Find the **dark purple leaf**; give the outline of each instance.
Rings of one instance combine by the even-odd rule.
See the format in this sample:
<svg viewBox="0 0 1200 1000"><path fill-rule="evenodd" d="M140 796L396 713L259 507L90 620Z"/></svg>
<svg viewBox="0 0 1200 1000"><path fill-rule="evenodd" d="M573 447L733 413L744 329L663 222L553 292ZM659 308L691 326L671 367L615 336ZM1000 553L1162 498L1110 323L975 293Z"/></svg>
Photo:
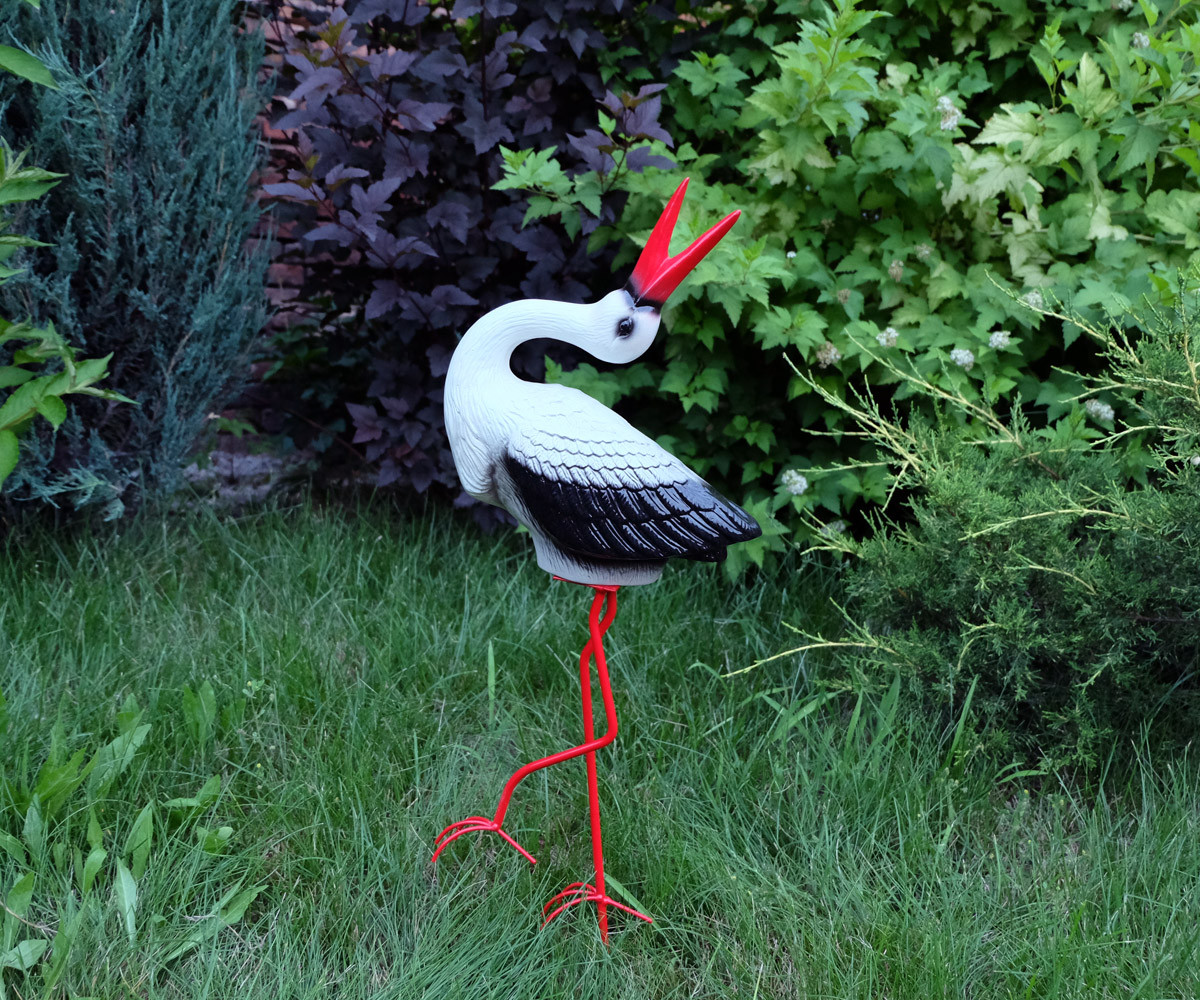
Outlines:
<svg viewBox="0 0 1200 1000"><path fill-rule="evenodd" d="M569 144L580 153L587 167L591 170L604 174L613 168L614 160L610 154L614 148L612 141L609 137L596 130L587 130L583 136L568 136Z"/></svg>
<svg viewBox="0 0 1200 1000"><path fill-rule="evenodd" d="M412 69L413 75L429 82L437 83L456 73L467 74L467 62L459 52L444 48L434 51L419 61Z"/></svg>
<svg viewBox="0 0 1200 1000"><path fill-rule="evenodd" d="M356 432L352 443L360 443L380 439L383 431L378 422L379 415L373 406L347 402L346 406L355 425Z"/></svg>
<svg viewBox="0 0 1200 1000"><path fill-rule="evenodd" d="M417 51L390 51L392 52L372 53L368 59L368 64L372 73L377 78L399 77L406 73L421 54Z"/></svg>
<svg viewBox="0 0 1200 1000"><path fill-rule="evenodd" d="M625 161L625 166L634 173L639 173L648 167L653 167L661 169L671 169L674 165L673 161L666 157L652 153L649 146L640 146L632 149L628 152Z"/></svg>
<svg viewBox="0 0 1200 1000"><path fill-rule="evenodd" d="M517 234L513 241L513 245L524 253L530 261L536 263L545 262L560 265L565 259L559 240L549 227L544 225L534 225Z"/></svg>
<svg viewBox="0 0 1200 1000"><path fill-rule="evenodd" d="M426 217L430 225L439 226L447 230L454 239L465 244L469 227L471 213L466 205L445 198L426 213Z"/></svg>
<svg viewBox="0 0 1200 1000"><path fill-rule="evenodd" d="M667 85L663 83L644 84L632 99L632 105L636 106L646 100L650 97L666 89Z"/></svg>
<svg viewBox="0 0 1200 1000"><path fill-rule="evenodd" d="M435 307L440 308L445 308L456 305L465 306L478 305L478 300L455 285L444 284L436 287L430 297Z"/></svg>
<svg viewBox="0 0 1200 1000"><path fill-rule="evenodd" d="M384 279L375 281L374 290L369 297L365 307L365 318L374 319L389 312L402 302L405 294L404 290L393 281Z"/></svg>
<svg viewBox="0 0 1200 1000"><path fill-rule="evenodd" d="M438 102L421 102L409 99L400 101L393 109L393 113L399 125L407 130L429 132L435 129L439 121L447 117L454 109L454 105Z"/></svg>
<svg viewBox="0 0 1200 1000"><path fill-rule="evenodd" d="M359 184L353 184L350 189L351 200L355 210L361 214L378 213L387 207L389 199L401 184L400 179L393 177L372 183L365 191Z"/></svg>
<svg viewBox="0 0 1200 1000"><path fill-rule="evenodd" d="M287 95L289 100L299 102L315 91L321 94L321 99L336 91L344 81L344 76L341 70L335 67L322 67L303 77L291 93Z"/></svg>
<svg viewBox="0 0 1200 1000"><path fill-rule="evenodd" d="M453 9L452 16L457 19L463 19L472 17L482 12L488 17L495 19L507 17L516 12L518 8L517 3L512 0L457 0Z"/></svg>
<svg viewBox="0 0 1200 1000"><path fill-rule="evenodd" d="M445 375L448 369L451 356L451 352L444 346L439 343L427 348L426 355L429 362L430 374L437 378Z"/></svg>
<svg viewBox="0 0 1200 1000"><path fill-rule="evenodd" d="M503 141L511 142L514 138L502 115L498 114L489 117L485 115L482 103L473 95L468 95L464 103L465 120L455 128L458 132L472 141L476 155L481 155Z"/></svg>
<svg viewBox="0 0 1200 1000"><path fill-rule="evenodd" d="M348 246L354 242L355 235L344 226L336 223L323 223L304 234L303 238L311 243L321 240L329 240L344 246Z"/></svg>
<svg viewBox="0 0 1200 1000"><path fill-rule="evenodd" d="M264 185L262 190L267 194L273 197L285 197L304 202L319 201L319 194L312 189L306 188L294 182L282 182Z"/></svg>
<svg viewBox="0 0 1200 1000"><path fill-rule="evenodd" d="M567 32L565 36L568 43L574 52L577 58L581 58L587 46L588 40L588 32L586 28L579 27Z"/></svg>
<svg viewBox="0 0 1200 1000"><path fill-rule="evenodd" d="M417 141L408 137L389 132L385 139L384 156L386 175L390 177L398 177L403 183L418 174L425 175L429 172L430 148L422 141Z"/></svg>
<svg viewBox="0 0 1200 1000"><path fill-rule="evenodd" d="M388 417L398 420L406 416L412 410L413 405L411 400L389 396L382 396L379 401L383 406Z"/></svg>
<svg viewBox="0 0 1200 1000"><path fill-rule="evenodd" d="M324 175L325 184L331 187L343 180L370 177L369 171L342 163L338 163Z"/></svg>
<svg viewBox="0 0 1200 1000"><path fill-rule="evenodd" d="M428 14L428 6L415 0L363 0L354 9L350 16L350 21L355 24L361 24L381 15L397 24L405 26L414 26L421 23Z"/></svg>
<svg viewBox="0 0 1200 1000"><path fill-rule="evenodd" d="M673 146L673 140L669 133L661 126L658 119L661 112L661 97L651 97L641 103L626 115L623 123L625 131L634 138L659 139L669 146Z"/></svg>
<svg viewBox="0 0 1200 1000"><path fill-rule="evenodd" d="M330 104L337 112L343 124L353 127L369 126L377 132L382 131L384 122L379 109L369 98L357 93L339 93L330 99Z"/></svg>

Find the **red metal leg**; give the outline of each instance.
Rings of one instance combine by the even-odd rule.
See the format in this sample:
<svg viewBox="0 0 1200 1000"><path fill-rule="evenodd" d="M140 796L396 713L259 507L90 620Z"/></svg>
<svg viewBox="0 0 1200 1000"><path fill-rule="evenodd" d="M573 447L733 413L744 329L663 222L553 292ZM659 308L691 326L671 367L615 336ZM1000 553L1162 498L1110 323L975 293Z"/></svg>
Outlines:
<svg viewBox="0 0 1200 1000"><path fill-rule="evenodd" d="M608 907L612 906L648 922L653 922L650 917L613 899L606 893L595 752L616 740L618 724L602 639L617 614L616 585L592 585L595 592L589 614L589 638L580 655L580 669L585 743L531 762L518 769L506 782L494 817L474 816L447 826L437 838L432 861L436 862L449 843L470 832L496 832L534 865L537 860L501 827L516 786L529 775L541 769L586 754L595 884L576 881L554 896L544 907L544 926L568 908L586 902L597 902L599 927L603 942L608 943ZM606 719L606 732L600 738L595 738L590 663L595 658Z"/></svg>
<svg viewBox="0 0 1200 1000"><path fill-rule="evenodd" d="M575 882L554 896L544 907L544 926L569 907L585 902L597 902L600 934L603 942L608 943L608 906L613 906L649 922L652 918L614 900L606 893L595 751L615 740L619 729L602 640L616 613L616 586L594 586L595 593L589 616L589 640L581 653L580 668L589 801L595 883ZM591 684L590 661L593 657L596 662L606 720L606 733L599 739L595 739ZM599 615L602 604L604 608L603 621Z"/></svg>
<svg viewBox="0 0 1200 1000"><path fill-rule="evenodd" d="M535 858L502 829L502 824L516 786L530 774L556 763L590 753L594 769L594 750L609 744L616 736L615 708L610 715L610 731L598 740L594 739L591 722L590 679L587 670L588 659L594 646L599 647L601 638L611 624L616 612L615 592L617 587L596 587L590 619L590 638L584 649L581 660L584 677L586 715L584 744L547 756L524 765L513 774L504 786L494 817L474 816L454 823L445 828L435 841L436 848L431 860L435 863L445 848L456 839L470 832L496 832L532 864L537 863ZM601 621L599 611L606 594L613 595ZM606 697L606 712L612 700L610 692Z"/></svg>

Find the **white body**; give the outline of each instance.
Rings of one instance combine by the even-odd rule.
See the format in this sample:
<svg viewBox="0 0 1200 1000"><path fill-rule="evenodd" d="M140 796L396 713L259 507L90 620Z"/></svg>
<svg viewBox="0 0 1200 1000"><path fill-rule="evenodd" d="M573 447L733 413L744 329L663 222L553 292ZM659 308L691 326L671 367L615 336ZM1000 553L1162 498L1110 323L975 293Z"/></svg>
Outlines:
<svg viewBox="0 0 1200 1000"><path fill-rule="evenodd" d="M531 383L517 377L510 368L511 353L520 343L537 338L552 338L575 344L602 360L619 363L638 358L653 341L660 320L656 310L635 307L629 294L617 290L595 304L583 305L531 299L504 305L486 314L466 332L454 353L447 374L444 402L447 432L458 473L466 493L510 511L533 535L539 566L553 574L583 584L646 584L659 579L662 561L597 566L571 556L533 524L502 464L505 453L518 457L526 466L549 475L561 467L610 485L634 487L647 481L682 484L699 478L678 460L607 407L576 389L560 385ZM634 332L622 338L614 332L620 320L629 315L635 319Z"/></svg>

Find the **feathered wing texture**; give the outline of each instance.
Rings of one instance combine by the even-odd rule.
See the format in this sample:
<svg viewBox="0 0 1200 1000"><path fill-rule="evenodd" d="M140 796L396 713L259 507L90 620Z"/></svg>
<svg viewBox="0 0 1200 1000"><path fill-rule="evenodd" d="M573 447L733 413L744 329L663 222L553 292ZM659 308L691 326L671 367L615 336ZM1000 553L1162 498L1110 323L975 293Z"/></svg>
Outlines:
<svg viewBox="0 0 1200 1000"><path fill-rule="evenodd" d="M585 413L563 413L563 421L521 426L509 439L502 463L517 504L539 530L567 552L590 560L644 562L676 557L707 561L722 561L727 545L757 537L762 531L752 517L720 495L673 456L598 402Z"/></svg>

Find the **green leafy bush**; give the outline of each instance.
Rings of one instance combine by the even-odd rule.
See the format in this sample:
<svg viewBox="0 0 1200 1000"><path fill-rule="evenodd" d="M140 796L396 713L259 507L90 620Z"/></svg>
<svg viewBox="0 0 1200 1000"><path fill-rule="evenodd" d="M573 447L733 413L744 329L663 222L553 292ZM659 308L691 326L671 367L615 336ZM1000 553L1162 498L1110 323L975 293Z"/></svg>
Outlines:
<svg viewBox="0 0 1200 1000"><path fill-rule="evenodd" d="M19 458L18 434L27 429L38 415L45 417L56 430L68 414L63 396L82 393L113 399L124 399L120 394L94 387L105 376L108 357L76 363L75 353L50 325L40 329L25 321L13 322L0 315L0 392L13 389L0 396L0 488L11 474ZM0 140L0 206L30 202L44 195L60 180L62 175L23 164L24 155L15 153ZM44 86L56 87L48 70L36 56L10 46L0 46L0 69ZM0 284L22 273L6 263L19 248L42 245L37 241L9 230L9 219L0 215Z"/></svg>
<svg viewBox="0 0 1200 1000"><path fill-rule="evenodd" d="M867 394L845 403L807 374L797 376L880 449L897 488L909 495L905 521L883 524L864 542L828 530L816 546L850 556L843 581L846 633L834 639L808 634L803 649L836 650L842 673L855 686L886 685L898 670L953 717L973 691L973 717L987 738L976 745L1046 766L1095 764L1149 728L1166 743L1190 741L1200 724L1200 327L1193 302L1181 298L1174 314L1152 312L1135 334L1046 307L1046 317L1068 319L1083 330L1106 364L1057 421L1045 422L1038 407L1020 404L1002 415L956 386L940 385L912 366L891 366L893 378L936 406L938 418L896 418Z"/></svg>
<svg viewBox="0 0 1200 1000"><path fill-rule="evenodd" d="M45 0L35 16L16 0L0 0L0 20L17 26L21 38L46 61L59 89L0 88L0 134L33 150L40 164L66 175L52 197L27 208L17 219L24 230L53 248L28 257L28 269L0 289L0 309L64 331L90 356L112 355L110 379L141 406L120 406L107 399L81 399L56 432L34 426L23 443L23 457L6 489L12 499L50 501L65 488L89 487L74 500L107 499L114 514L123 502L161 496L173 486L208 413L222 406L244 377L246 350L265 319L265 252L246 248L261 215L249 192L260 159L254 117L262 101L255 81L264 47L258 33L242 31L234 1L121 0L101 5Z"/></svg>
<svg viewBox="0 0 1200 1000"><path fill-rule="evenodd" d="M1193 3L1176 4L1165 14L1157 3L893 0L860 10L854 1L771 0L701 11L692 57L678 64L664 100L664 125L679 141L673 174L615 178L632 195L617 226L597 229L594 244L619 236L628 246L616 263L624 267L637 251L627 236L647 233L665 197L685 172L697 176L688 210L698 222L741 207L745 219L670 303L664 359L602 376L586 366L562 379L637 409L637 420L702 470L738 487L760 517L769 507L796 536L809 532L807 515L817 508L839 517L860 500L884 501L890 480L868 444L845 434L848 419L813 387L844 401L851 386L887 386L896 401L914 393L886 362L904 360L927 380L972 400L1026 398L1059 416L1097 362L1079 324L1047 315L1037 304L1067 300L1083 320L1123 314L1145 294L1170 304L1180 275L1200 250L1195 129L1200 97L1195 62L1200 40ZM759 561L787 536L777 527L730 555ZM572 190L531 184L564 213L589 211ZM799 359L802 378L782 363L784 352Z"/></svg>

